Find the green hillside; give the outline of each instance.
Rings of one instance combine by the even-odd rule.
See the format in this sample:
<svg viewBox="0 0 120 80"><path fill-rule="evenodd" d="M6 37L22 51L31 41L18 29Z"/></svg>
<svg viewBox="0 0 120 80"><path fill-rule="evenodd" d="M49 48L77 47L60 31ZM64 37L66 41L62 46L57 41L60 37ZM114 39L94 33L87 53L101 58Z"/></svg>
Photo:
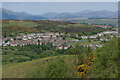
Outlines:
<svg viewBox="0 0 120 80"><path fill-rule="evenodd" d="M105 46L97 49L96 51L92 52L91 51L89 47L88 46L88 50L84 51L80 50L80 48L76 46L76 48L69 50L70 54L77 54L77 56L73 55L65 55L55 56L44 58L34 60L20 63L14 63L3 65L3 78L76 78L74 77L78 78L82 77L83 78L116 78L120 77L118 75L119 68L118 67L119 60L118 53L118 44L119 46L118 42L119 40L116 38L111 41L105 44Z"/></svg>
<svg viewBox="0 0 120 80"><path fill-rule="evenodd" d="M36 60L26 62L13 64L5 65L3 67L3 78L27 78L25 77L30 78L39 78L56 77L56 76L61 78L63 76L67 78L67 77L71 78L72 77L76 77L77 75L77 73L72 66L73 66L75 57L73 56L55 56L53 57L49 57ZM57 73L53 76L52 77L53 72L51 71L54 71L54 73ZM48 71L51 70L50 72Z"/></svg>
<svg viewBox="0 0 120 80"><path fill-rule="evenodd" d="M97 52L97 57L94 64L93 65L92 69L89 71L88 77L99 78L117 78L119 77L120 79L119 72L120 68L119 67L119 62L120 62L119 58L119 54L120 46L119 48L120 42L119 44L120 38L118 39L116 38L106 44L105 45L105 46L98 49Z"/></svg>
<svg viewBox="0 0 120 80"><path fill-rule="evenodd" d="M32 33L48 32L63 32L67 33L65 32L70 33L81 33L79 34L85 33L90 34L95 33L99 33L99 32L107 30L107 29L93 27L89 25L85 24L76 23L64 22L58 21L42 20L3 20L2 23L3 24L2 27L2 34L5 38L6 36L8 37L12 37L25 34Z"/></svg>
<svg viewBox="0 0 120 80"><path fill-rule="evenodd" d="M118 19L87 19L85 20L70 20L72 21L68 20L68 21L78 23L89 23L94 24L102 25L106 24L104 25L109 25L116 26L118 23Z"/></svg>

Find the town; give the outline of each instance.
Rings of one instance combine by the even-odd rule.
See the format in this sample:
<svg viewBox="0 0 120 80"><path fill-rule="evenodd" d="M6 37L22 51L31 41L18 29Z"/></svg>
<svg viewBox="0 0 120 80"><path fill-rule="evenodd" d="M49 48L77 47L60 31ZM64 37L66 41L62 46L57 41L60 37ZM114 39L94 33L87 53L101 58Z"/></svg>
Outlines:
<svg viewBox="0 0 120 80"><path fill-rule="evenodd" d="M100 33L94 34L96 35L85 36L81 36L80 35L81 39L77 39L78 35L79 34L74 35L77 37L75 38L70 39L72 40L66 40L66 38L70 38L71 36L71 34L67 33L68 34L62 33L55 33L51 32L41 33L33 33L21 36L11 37L2 38L2 41L0 43L1 46L24 46L30 44L38 45L38 44L42 45L40 44L44 43L46 44L48 42L52 43L53 46L56 46L56 49L67 49L72 46L72 47L76 47L75 46L74 44L78 42L82 42L82 41L84 42L89 39L90 40L94 40L94 43L96 39L99 41L109 41L113 36L114 38L114 34L117 38L118 37L117 33L118 34L117 28L116 31L105 31ZM103 42L102 44L98 43L96 44L88 43L86 44L80 44L81 46L86 47L90 46L93 49L97 49L95 48L100 47L104 46ZM103 37L106 35L107 35L107 37ZM109 35L109 39L108 37ZM64 43L64 47L63 45Z"/></svg>

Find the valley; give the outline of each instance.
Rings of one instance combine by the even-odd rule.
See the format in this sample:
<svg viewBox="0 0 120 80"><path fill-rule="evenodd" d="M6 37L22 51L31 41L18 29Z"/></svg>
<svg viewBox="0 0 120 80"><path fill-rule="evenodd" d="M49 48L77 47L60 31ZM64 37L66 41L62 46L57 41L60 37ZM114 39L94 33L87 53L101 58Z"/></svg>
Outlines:
<svg viewBox="0 0 120 80"><path fill-rule="evenodd" d="M117 48L116 50L117 45L117 41L119 37L118 32L118 28L117 26L107 25L102 25L96 24L98 25L92 25L81 23L65 22L61 21L41 20L3 20L2 23L3 23L2 30L2 36L4 37L0 37L1 40L2 38L2 42L0 42L1 48L2 46L2 51L1 56L2 54L3 74L3 78L33 78L45 78L43 77L50 78L71 78L94 77L99 77L94 75L96 71L92 72L90 71L94 69L90 66L92 66L102 72L101 68L96 67L98 62L100 66L109 65L111 64L107 64L102 61L97 61L102 58L102 59L107 61L107 58L111 57L114 64L114 58L116 58L116 56L110 56L110 55L106 53L106 49L110 50L111 55L112 54L117 54ZM99 76L105 76L100 73L99 72ZM117 77L117 73L114 73L115 77ZM106 57L105 57L99 53L103 54L104 53ZM109 67L108 66L105 70L109 69ZM116 64L114 67L117 68ZM114 50L116 52L111 52ZM101 63L104 65L100 65ZM28 66L29 68L25 67ZM110 75L113 74L112 72ZM111 44L114 43L114 45Z"/></svg>

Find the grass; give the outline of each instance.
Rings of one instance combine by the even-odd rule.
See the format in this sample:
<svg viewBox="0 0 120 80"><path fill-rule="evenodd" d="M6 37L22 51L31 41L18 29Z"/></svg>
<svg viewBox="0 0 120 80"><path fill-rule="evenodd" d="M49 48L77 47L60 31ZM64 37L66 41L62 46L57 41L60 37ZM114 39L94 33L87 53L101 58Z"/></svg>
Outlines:
<svg viewBox="0 0 120 80"><path fill-rule="evenodd" d="M76 40L76 39L68 37L68 38L65 39L68 41Z"/></svg>
<svg viewBox="0 0 120 80"><path fill-rule="evenodd" d="M31 28L36 26L38 25L34 22L29 20L30 21L21 21L23 20L17 21L12 20L14 21L7 21L3 20L3 26L8 26L9 25L14 26L27 27Z"/></svg>
<svg viewBox="0 0 120 80"><path fill-rule="evenodd" d="M72 73L71 69L73 69L74 61L75 57L72 55L65 55L63 56L57 56L44 58L36 60L25 62L21 63L17 63L5 65L3 67L3 76L1 77L6 78L37 78L35 77L40 78L44 78L46 77L46 73L45 72L47 68L48 63L51 64L49 63L54 63L54 61L61 59L63 59L66 65L67 63L67 67L70 67L71 68L67 70L68 73L71 72L71 76L67 76L69 77L74 76L72 77L77 77L74 75L77 75L77 71L76 74L74 70Z"/></svg>
<svg viewBox="0 0 120 80"><path fill-rule="evenodd" d="M70 22L84 23L99 24L104 24L109 25L110 24L114 26L116 26L118 22L118 20L116 19L104 19L106 20L98 19L89 19L85 20L74 20Z"/></svg>
<svg viewBox="0 0 120 80"><path fill-rule="evenodd" d="M89 41L85 39L81 39L84 41L75 42L67 43L71 45L74 44L100 44L102 42L100 41L93 41L89 42ZM69 39L70 42L72 39L67 38Z"/></svg>
<svg viewBox="0 0 120 80"><path fill-rule="evenodd" d="M39 20L37 21L33 20L35 21L29 20L16 20L18 21L14 20L10 21L12 20L4 20L2 21L3 27L2 25L3 35L5 35L4 33L6 33L6 35L9 35L11 34L15 36L15 34L18 35L17 33L21 33L19 32L26 33L41 32L43 29L46 33L46 31L49 32L62 32L75 33L79 33L86 32L91 33L89 32L103 31L107 29L101 29L103 28L97 29L99 28L94 28L86 24L80 24L78 23L72 24L69 22L52 21L44 20Z"/></svg>

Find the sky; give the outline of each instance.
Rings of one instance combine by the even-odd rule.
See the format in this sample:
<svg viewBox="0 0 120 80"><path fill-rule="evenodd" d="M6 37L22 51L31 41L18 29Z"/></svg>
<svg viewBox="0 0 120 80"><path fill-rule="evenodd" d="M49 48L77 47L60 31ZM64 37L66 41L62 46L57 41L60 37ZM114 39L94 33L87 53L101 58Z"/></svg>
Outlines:
<svg viewBox="0 0 120 80"><path fill-rule="evenodd" d="M118 2L120 0L1 0L4 2Z"/></svg>
<svg viewBox="0 0 120 80"><path fill-rule="evenodd" d="M59 13L66 12L74 13L75 12L80 12L86 10L92 10L94 11L99 10L103 10L116 11L118 10L118 6L117 2L2 2L2 7L16 12L26 12L30 14L39 15L49 12L55 12Z"/></svg>

